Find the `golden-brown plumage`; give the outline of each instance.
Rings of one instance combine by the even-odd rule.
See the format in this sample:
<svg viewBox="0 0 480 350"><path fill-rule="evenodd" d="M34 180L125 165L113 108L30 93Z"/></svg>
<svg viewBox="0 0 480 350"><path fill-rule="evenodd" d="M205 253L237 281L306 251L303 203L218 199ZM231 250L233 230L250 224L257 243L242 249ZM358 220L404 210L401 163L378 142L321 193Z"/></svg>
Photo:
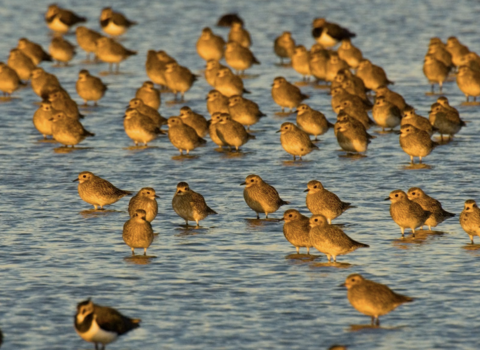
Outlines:
<svg viewBox="0 0 480 350"><path fill-rule="evenodd" d="M88 171L84 171L79 174L77 179L72 181L79 181L78 190L81 199L94 206L96 211L98 206L103 210L103 206L113 204L125 196L132 194L132 192L119 189L106 180L99 177Z"/></svg>
<svg viewBox="0 0 480 350"><path fill-rule="evenodd" d="M246 186L244 190L244 198L247 204L257 215L257 219L259 219L259 213L265 213L267 219L269 213L274 213L282 206L290 203L280 198L279 194L274 187L264 182L260 176L251 174L247 176L245 182L241 184Z"/></svg>
<svg viewBox="0 0 480 350"><path fill-rule="evenodd" d="M298 211L294 209L290 209L284 212L283 218L284 222L283 231L285 237L296 249L298 255L299 251L299 247L306 247L308 255L312 245L310 242L309 232L310 230L309 218L303 215Z"/></svg>
<svg viewBox="0 0 480 350"><path fill-rule="evenodd" d="M209 215L218 214L207 205L203 196L202 195L191 190L186 182L181 182L177 184L177 189L172 201L172 207L177 214L185 220L187 227L188 225L188 221L195 221L198 228L199 226L199 221L203 220Z"/></svg>
<svg viewBox="0 0 480 350"><path fill-rule="evenodd" d="M146 214L145 210L141 209L136 209L135 212L127 222L125 222L123 229L123 234L122 236L125 243L130 247L132 251L132 255L135 255L134 248L144 248L144 255L146 255L147 249L151 244L153 242L154 236L153 230L150 222L146 220Z"/></svg>
<svg viewBox="0 0 480 350"><path fill-rule="evenodd" d="M360 274L352 274L347 277L344 286L348 289L347 297L352 306L359 312L371 317L371 324L379 326L380 324L379 317L387 314L395 309L402 304L408 302L412 302L414 299L410 297L398 294L391 290L388 286L369 280L364 279Z"/></svg>

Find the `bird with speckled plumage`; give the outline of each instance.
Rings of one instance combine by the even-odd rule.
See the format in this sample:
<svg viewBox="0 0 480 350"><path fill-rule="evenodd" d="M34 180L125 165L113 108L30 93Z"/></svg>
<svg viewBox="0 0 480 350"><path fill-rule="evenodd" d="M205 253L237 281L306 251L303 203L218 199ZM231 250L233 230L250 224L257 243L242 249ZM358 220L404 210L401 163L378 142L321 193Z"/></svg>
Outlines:
<svg viewBox="0 0 480 350"><path fill-rule="evenodd" d="M407 193L408 199L413 201L417 203L426 211L431 213L427 220L425 221L425 225L427 225L430 230L438 225L447 219L455 216L455 214L445 211L442 207L441 203L437 200L433 198L428 195L421 189L417 187L411 187Z"/></svg>
<svg viewBox="0 0 480 350"><path fill-rule="evenodd" d="M312 246L327 256L329 263L333 257L333 262L336 262L336 257L340 255L345 255L350 253L359 248L368 248L369 245L358 242L352 239L336 226L328 223L326 218L322 215L316 214L309 219L310 229L309 235Z"/></svg>
<svg viewBox="0 0 480 350"><path fill-rule="evenodd" d="M133 255L135 255L135 248L144 248L144 255L147 255L147 249L151 244L153 242L154 236L153 230L150 222L146 220L146 214L145 210L141 209L136 209L135 212L127 222L125 222L123 229L123 234L122 236L124 241L131 249Z"/></svg>
<svg viewBox="0 0 480 350"><path fill-rule="evenodd" d="M371 317L371 325L379 326L380 324L379 317L388 314L402 304L413 301L413 298L403 295L398 294L391 290L388 286L366 279L359 274L350 274L343 285L348 289L347 297L352 306L359 312Z"/></svg>
<svg viewBox="0 0 480 350"><path fill-rule="evenodd" d="M401 126L399 139L401 147L405 153L406 153L410 156L411 164L415 163L414 162L414 157L419 157L419 163L422 163L422 158L430 154L433 149L439 145L439 144L431 140L430 135L425 131L419 129L409 124L406 124Z"/></svg>
<svg viewBox="0 0 480 350"><path fill-rule="evenodd" d="M196 221L196 227L199 227L199 222L208 216L218 214L206 204L204 197L200 194L190 189L188 183L184 182L179 182L177 186L175 194L172 200L172 206L174 210L179 216L185 220L187 227L188 225L188 221Z"/></svg>
<svg viewBox="0 0 480 350"><path fill-rule="evenodd" d="M316 180L310 180L307 185L307 189L303 192L308 192L306 198L306 204L309 211L313 214L322 214L327 220L330 225L331 221L339 216L348 209L357 208L349 203L341 201L337 195L325 189L320 181Z"/></svg>
<svg viewBox="0 0 480 350"><path fill-rule="evenodd" d="M284 222L283 231L285 237L296 249L297 254L299 254L299 248L304 247L307 249L307 254L310 254L310 249L312 246L309 235L310 227L309 218L303 215L297 210L293 209L290 209L284 212L283 219Z"/></svg>
<svg viewBox="0 0 480 350"><path fill-rule="evenodd" d="M424 225L431 214L431 212L424 210L421 205L409 199L406 193L401 190L393 190L385 200L391 200L390 210L390 214L395 223L400 226L402 237L404 237L404 232L405 228L410 228L415 238L415 229Z"/></svg>
<svg viewBox="0 0 480 350"><path fill-rule="evenodd" d="M295 162L297 155L302 161L302 157L310 153L314 150L319 150L319 147L314 144L310 139L309 135L304 131L292 123L286 122L281 125L281 126L277 133L280 133L280 139L282 146L286 152L292 155Z"/></svg>
<svg viewBox="0 0 480 350"><path fill-rule="evenodd" d="M144 187L134 196L131 199L129 203L128 210L130 217L133 217L137 209L141 209L145 211L145 218L148 222L152 222L158 214L158 204L156 200L160 196L156 195L155 190L151 187Z"/></svg>
<svg viewBox="0 0 480 350"><path fill-rule="evenodd" d="M474 243L474 237L475 235L480 237L480 210L477 205L475 201L470 199L465 201L464 208L460 216L459 221L461 225L463 230L469 235L472 246Z"/></svg>
<svg viewBox="0 0 480 350"><path fill-rule="evenodd" d="M255 211L258 219L260 218L258 213L265 213L266 218L268 219L268 214L276 212L280 207L290 203L281 199L278 193L274 187L263 181L263 180L260 176L252 174L247 176L245 181L240 186L245 186L244 193L243 192L245 201L250 208Z"/></svg>
<svg viewBox="0 0 480 350"><path fill-rule="evenodd" d="M99 206L101 211L105 205L111 205L127 195L131 195L133 192L119 189L113 185L108 181L101 178L88 171L85 171L80 173L74 181L78 181L78 192L81 199L94 206L95 210L97 210Z"/></svg>

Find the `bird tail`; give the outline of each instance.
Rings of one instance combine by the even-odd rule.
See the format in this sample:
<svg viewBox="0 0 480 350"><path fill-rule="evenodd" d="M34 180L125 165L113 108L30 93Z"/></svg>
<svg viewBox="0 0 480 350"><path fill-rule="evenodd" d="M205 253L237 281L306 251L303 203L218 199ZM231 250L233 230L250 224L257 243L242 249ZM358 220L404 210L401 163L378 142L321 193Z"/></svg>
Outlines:
<svg viewBox="0 0 480 350"><path fill-rule="evenodd" d="M447 218L455 217L456 215L456 214L445 211L444 210L444 215L448 217Z"/></svg>
<svg viewBox="0 0 480 350"><path fill-rule="evenodd" d="M42 56L42 60L45 61L50 61L51 63L52 59L51 55L47 54L49 53L44 52Z"/></svg>
<svg viewBox="0 0 480 350"><path fill-rule="evenodd" d="M345 202L342 202L344 210L356 208L358 207L350 204L352 203Z"/></svg>
<svg viewBox="0 0 480 350"><path fill-rule="evenodd" d="M201 145L205 144L208 142L204 139L199 137L199 142L197 142Z"/></svg>
<svg viewBox="0 0 480 350"><path fill-rule="evenodd" d="M280 198L280 206L286 205L291 203L287 201L284 201L284 200Z"/></svg>
<svg viewBox="0 0 480 350"><path fill-rule="evenodd" d="M249 141L251 139L256 139L256 136L249 133L247 133Z"/></svg>
<svg viewBox="0 0 480 350"><path fill-rule="evenodd" d="M243 93L245 93L250 94L251 92L249 90L243 89Z"/></svg>
<svg viewBox="0 0 480 350"><path fill-rule="evenodd" d="M131 195L134 193L132 191L123 190L121 191L125 194L123 195Z"/></svg>
<svg viewBox="0 0 480 350"><path fill-rule="evenodd" d="M127 56L137 55L137 51L129 50L127 48L126 53Z"/></svg>
<svg viewBox="0 0 480 350"><path fill-rule="evenodd" d="M90 132L86 130L85 129L85 133L86 137L91 137L95 136L95 134Z"/></svg>
<svg viewBox="0 0 480 350"><path fill-rule="evenodd" d="M301 94L301 99L303 100L311 98L310 97L310 96L305 94Z"/></svg>
<svg viewBox="0 0 480 350"><path fill-rule="evenodd" d="M387 85L393 85L396 83L387 79Z"/></svg>
<svg viewBox="0 0 480 350"><path fill-rule="evenodd" d="M415 299L414 298L403 295L397 295L402 303L407 302L413 302Z"/></svg>
<svg viewBox="0 0 480 350"><path fill-rule="evenodd" d="M355 240L355 244L360 248L369 248L370 246L366 244L356 241Z"/></svg>
<svg viewBox="0 0 480 350"><path fill-rule="evenodd" d="M460 120L460 126L465 127L467 124L464 122L466 121Z"/></svg>
<svg viewBox="0 0 480 350"><path fill-rule="evenodd" d="M207 205L207 214L210 215L214 215L218 214L218 213L209 207Z"/></svg>
<svg viewBox="0 0 480 350"><path fill-rule="evenodd" d="M333 124L327 120L327 124L329 128L332 128L336 125L334 124Z"/></svg>

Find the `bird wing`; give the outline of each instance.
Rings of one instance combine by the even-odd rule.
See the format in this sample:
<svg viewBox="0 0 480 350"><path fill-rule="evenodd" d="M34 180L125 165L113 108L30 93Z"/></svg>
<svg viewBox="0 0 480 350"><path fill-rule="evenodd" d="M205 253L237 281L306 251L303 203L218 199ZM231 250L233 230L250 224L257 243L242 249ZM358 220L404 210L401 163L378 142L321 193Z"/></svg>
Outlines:
<svg viewBox="0 0 480 350"><path fill-rule="evenodd" d="M138 23L133 21L128 20L125 16L119 13L114 13L112 17L112 19L113 23L119 26L124 26L129 27L136 24Z"/></svg>
<svg viewBox="0 0 480 350"><path fill-rule="evenodd" d="M138 327L140 320L138 319L131 319L122 315L121 313L116 310L112 308L95 305L95 312L97 324L103 329L107 331L114 332L120 335L124 334Z"/></svg>
<svg viewBox="0 0 480 350"><path fill-rule="evenodd" d="M328 35L332 37L337 40L342 40L348 38L354 37L357 35L353 33L352 33L347 29L340 26L334 23L326 23L325 26L327 30Z"/></svg>
<svg viewBox="0 0 480 350"><path fill-rule="evenodd" d="M68 26L71 26L77 23L86 21L86 18L82 17L81 17L70 11L66 10L61 10L59 20L63 23Z"/></svg>

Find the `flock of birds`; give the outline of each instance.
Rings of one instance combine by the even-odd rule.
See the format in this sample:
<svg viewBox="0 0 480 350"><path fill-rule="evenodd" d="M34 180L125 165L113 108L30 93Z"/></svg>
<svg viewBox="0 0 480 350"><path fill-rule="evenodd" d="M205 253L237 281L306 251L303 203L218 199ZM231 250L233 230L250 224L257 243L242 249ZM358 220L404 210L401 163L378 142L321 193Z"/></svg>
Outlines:
<svg viewBox="0 0 480 350"><path fill-rule="evenodd" d="M330 123L323 114L303 102L310 97L283 77L275 77L271 91L273 101L283 109L296 110L296 123L284 122L278 131L283 149L296 160L318 149L317 138L333 127L339 146L347 152L364 153L374 137L366 131L374 125L392 130L400 125L399 145L411 158L418 157L420 162L436 147L442 144L444 134L451 138L465 126L457 110L442 95L431 107L428 119L418 115L402 96L388 88L391 83L383 69L364 58L361 51L352 44L355 33L319 17L314 20L312 34L316 41L310 50L296 43L289 32L285 32L274 41L274 51L283 65L292 66L307 82L312 75L317 82L324 81L330 84L332 109L338 114L336 124ZM254 137L248 129L265 117L256 103L244 97L247 93L242 80L245 71L259 62L251 50L251 38L241 18L231 13L221 17L217 25L231 27L227 42L209 28L204 28L197 42L197 52L206 62L205 79L213 88L207 95L207 108L212 118L208 120L187 106L182 107L178 117L163 118L158 111L161 104L160 90L181 94L181 102L198 77L165 52L151 50L147 52L146 72L150 80L143 83L125 111L124 124L125 132L134 142L145 146L162 134L167 134L170 141L180 152L189 152L206 143L206 134L218 146L237 150ZM94 134L86 130L79 120L83 117L76 103L62 86L56 76L37 66L43 61L55 61L67 67L74 56L76 47L61 36L86 19L56 5L50 5L45 15L45 21L54 34L48 53L39 45L24 38L19 39L18 47L11 50L7 64L0 63L0 91L9 95L29 81L33 90L43 101L33 117L34 127L46 138L51 135L56 142L73 147ZM306 206L313 216L309 218L293 208L285 211L282 219L285 238L296 248L316 249L335 262L337 257L369 246L352 239L331 222L353 206L326 189L320 181L314 180L307 183ZM452 36L445 45L438 37L431 39L425 59L423 70L434 91L434 84L438 84L441 92L443 84L455 69L458 88L469 98L480 96L480 57ZM124 47L115 39L137 23L108 7L101 10L100 25L106 36L83 26L75 27L77 43L87 54L87 60L93 53L94 61L108 62L112 73L114 63L118 72L120 62L137 53ZM85 340L103 348L119 336L139 327L140 320L127 317L112 308L96 305L89 299L78 304L74 320L75 330ZM399 189L389 194L391 218L399 225L403 238L405 229L415 230L426 225L430 230L455 215L444 210L439 202L415 186L406 192ZM364 279L360 274L351 274L345 281L349 301L356 310L371 317L373 324L379 325L379 318L412 298L395 293L385 285ZM144 187L130 200L128 208L130 219L124 224L123 239L135 255L135 248L144 249L144 256L155 237L151 223L158 214L157 195L152 187ZM81 198L97 210L114 203L132 192L119 189L106 180L88 171L78 174L78 192ZM274 188L257 175L248 175L243 183L245 203L257 214L264 213L266 217L287 203ZM202 195L192 190L186 182L179 182L172 201L173 210L186 222L194 221L198 227L200 221L217 212L209 207ZM83 69L78 74L76 91L86 104L92 100L95 105L109 89L101 80ZM459 222L469 236L472 244L474 235L480 236L480 210L474 200L467 200ZM431 139L433 133L440 133L440 143ZM375 103L370 102L369 91L375 91ZM161 128L168 124L168 133ZM224 58L227 66L219 63Z"/></svg>

